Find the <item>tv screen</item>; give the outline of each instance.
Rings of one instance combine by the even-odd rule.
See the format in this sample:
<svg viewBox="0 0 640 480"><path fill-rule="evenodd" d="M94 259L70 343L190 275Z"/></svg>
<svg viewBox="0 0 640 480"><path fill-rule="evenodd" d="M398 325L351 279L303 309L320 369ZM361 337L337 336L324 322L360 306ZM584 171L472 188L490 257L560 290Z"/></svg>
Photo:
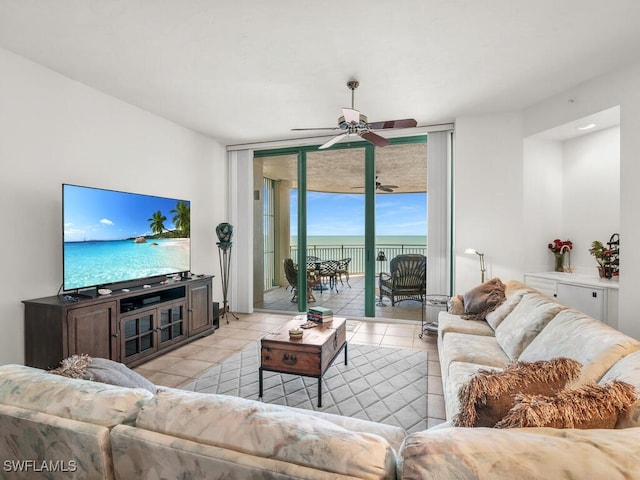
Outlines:
<svg viewBox="0 0 640 480"><path fill-rule="evenodd" d="M190 271L190 202L185 200L109 190L68 184L63 184L63 287L64 291L103 286L159 276L182 273Z"/></svg>

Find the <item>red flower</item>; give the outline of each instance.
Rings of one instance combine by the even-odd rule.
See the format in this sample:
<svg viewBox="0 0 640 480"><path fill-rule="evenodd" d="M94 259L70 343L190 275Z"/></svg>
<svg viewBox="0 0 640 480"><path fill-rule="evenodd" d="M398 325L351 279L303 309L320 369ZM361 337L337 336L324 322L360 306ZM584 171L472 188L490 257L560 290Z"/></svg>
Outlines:
<svg viewBox="0 0 640 480"><path fill-rule="evenodd" d="M554 253L559 253L568 249L570 250L574 247L573 246L572 242L569 240L563 241L559 239L554 239L553 242L548 244L548 249L549 249Z"/></svg>

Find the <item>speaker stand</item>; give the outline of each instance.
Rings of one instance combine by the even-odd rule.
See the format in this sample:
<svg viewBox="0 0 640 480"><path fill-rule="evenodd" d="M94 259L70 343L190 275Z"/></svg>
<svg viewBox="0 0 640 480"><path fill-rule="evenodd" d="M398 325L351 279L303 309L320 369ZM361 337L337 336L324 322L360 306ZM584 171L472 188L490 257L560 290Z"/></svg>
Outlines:
<svg viewBox="0 0 640 480"><path fill-rule="evenodd" d="M218 247L222 284L223 300L222 311L220 317L224 317L227 324L230 324L226 313L230 313L237 321L238 317L234 313L230 311L228 304L228 296L229 276L231 253L231 243L225 244L221 243L217 243Z"/></svg>

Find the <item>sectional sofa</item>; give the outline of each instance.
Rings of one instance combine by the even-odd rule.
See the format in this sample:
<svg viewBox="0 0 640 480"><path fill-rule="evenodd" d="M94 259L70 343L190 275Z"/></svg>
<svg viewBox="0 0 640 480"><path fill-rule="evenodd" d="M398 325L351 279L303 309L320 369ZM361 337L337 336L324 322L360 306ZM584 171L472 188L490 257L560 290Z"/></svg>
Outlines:
<svg viewBox="0 0 640 480"><path fill-rule="evenodd" d="M0 478L98 479L169 478L198 479L390 479L396 476L397 452L405 436L404 430L396 427L318 412L311 412L228 396L203 394L159 387L155 394L143 388L130 388L54 375L45 371L20 365L0 365L0 456L3 460Z"/></svg>
<svg viewBox="0 0 640 480"><path fill-rule="evenodd" d="M615 429L598 429L518 428L510 429L453 427L454 420L461 411L460 390L479 371L501 370L516 361L528 362L547 361L561 357L573 359L583 364L574 386L596 381L600 386L614 380L628 382L640 393L640 342L591 317L560 304L555 300L517 281L505 281L505 301L482 320L465 320L462 294L454 297L449 312L439 313L438 347L445 401L447 422L429 430L408 435L400 451L400 471L402 479L439 478L526 479L575 478L640 479L640 402L636 404L618 419Z"/></svg>
<svg viewBox="0 0 640 480"><path fill-rule="evenodd" d="M0 456L3 460L0 478L103 479L160 478L226 479L429 479L640 478L640 405L636 404L619 419L615 429L584 430L549 428L463 428L451 426L460 409L459 390L479 369L503 369L515 360L536 360L568 356L582 363L580 382L619 379L640 388L640 342L516 282L506 282L506 300L482 320L467 320L453 311L440 314L438 340L448 422L428 430L408 435L402 429L377 423L220 395L201 394L168 388L133 388L64 377L21 365L0 365Z"/></svg>

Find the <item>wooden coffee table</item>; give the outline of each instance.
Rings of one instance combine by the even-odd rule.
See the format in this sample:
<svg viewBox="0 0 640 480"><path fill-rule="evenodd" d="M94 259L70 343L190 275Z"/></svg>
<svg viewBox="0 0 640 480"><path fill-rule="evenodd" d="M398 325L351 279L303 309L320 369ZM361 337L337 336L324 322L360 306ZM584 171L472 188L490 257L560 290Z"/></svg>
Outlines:
<svg viewBox="0 0 640 480"><path fill-rule="evenodd" d="M306 321L293 319L275 331L264 336L261 341L261 365L259 369L259 398L263 397L263 371L270 371L318 378L318 407L322 407L322 377L343 348L344 350L344 363L347 365L346 318L334 317L332 322L321 324L309 329L305 329L301 339L290 339L288 330L298 327Z"/></svg>

